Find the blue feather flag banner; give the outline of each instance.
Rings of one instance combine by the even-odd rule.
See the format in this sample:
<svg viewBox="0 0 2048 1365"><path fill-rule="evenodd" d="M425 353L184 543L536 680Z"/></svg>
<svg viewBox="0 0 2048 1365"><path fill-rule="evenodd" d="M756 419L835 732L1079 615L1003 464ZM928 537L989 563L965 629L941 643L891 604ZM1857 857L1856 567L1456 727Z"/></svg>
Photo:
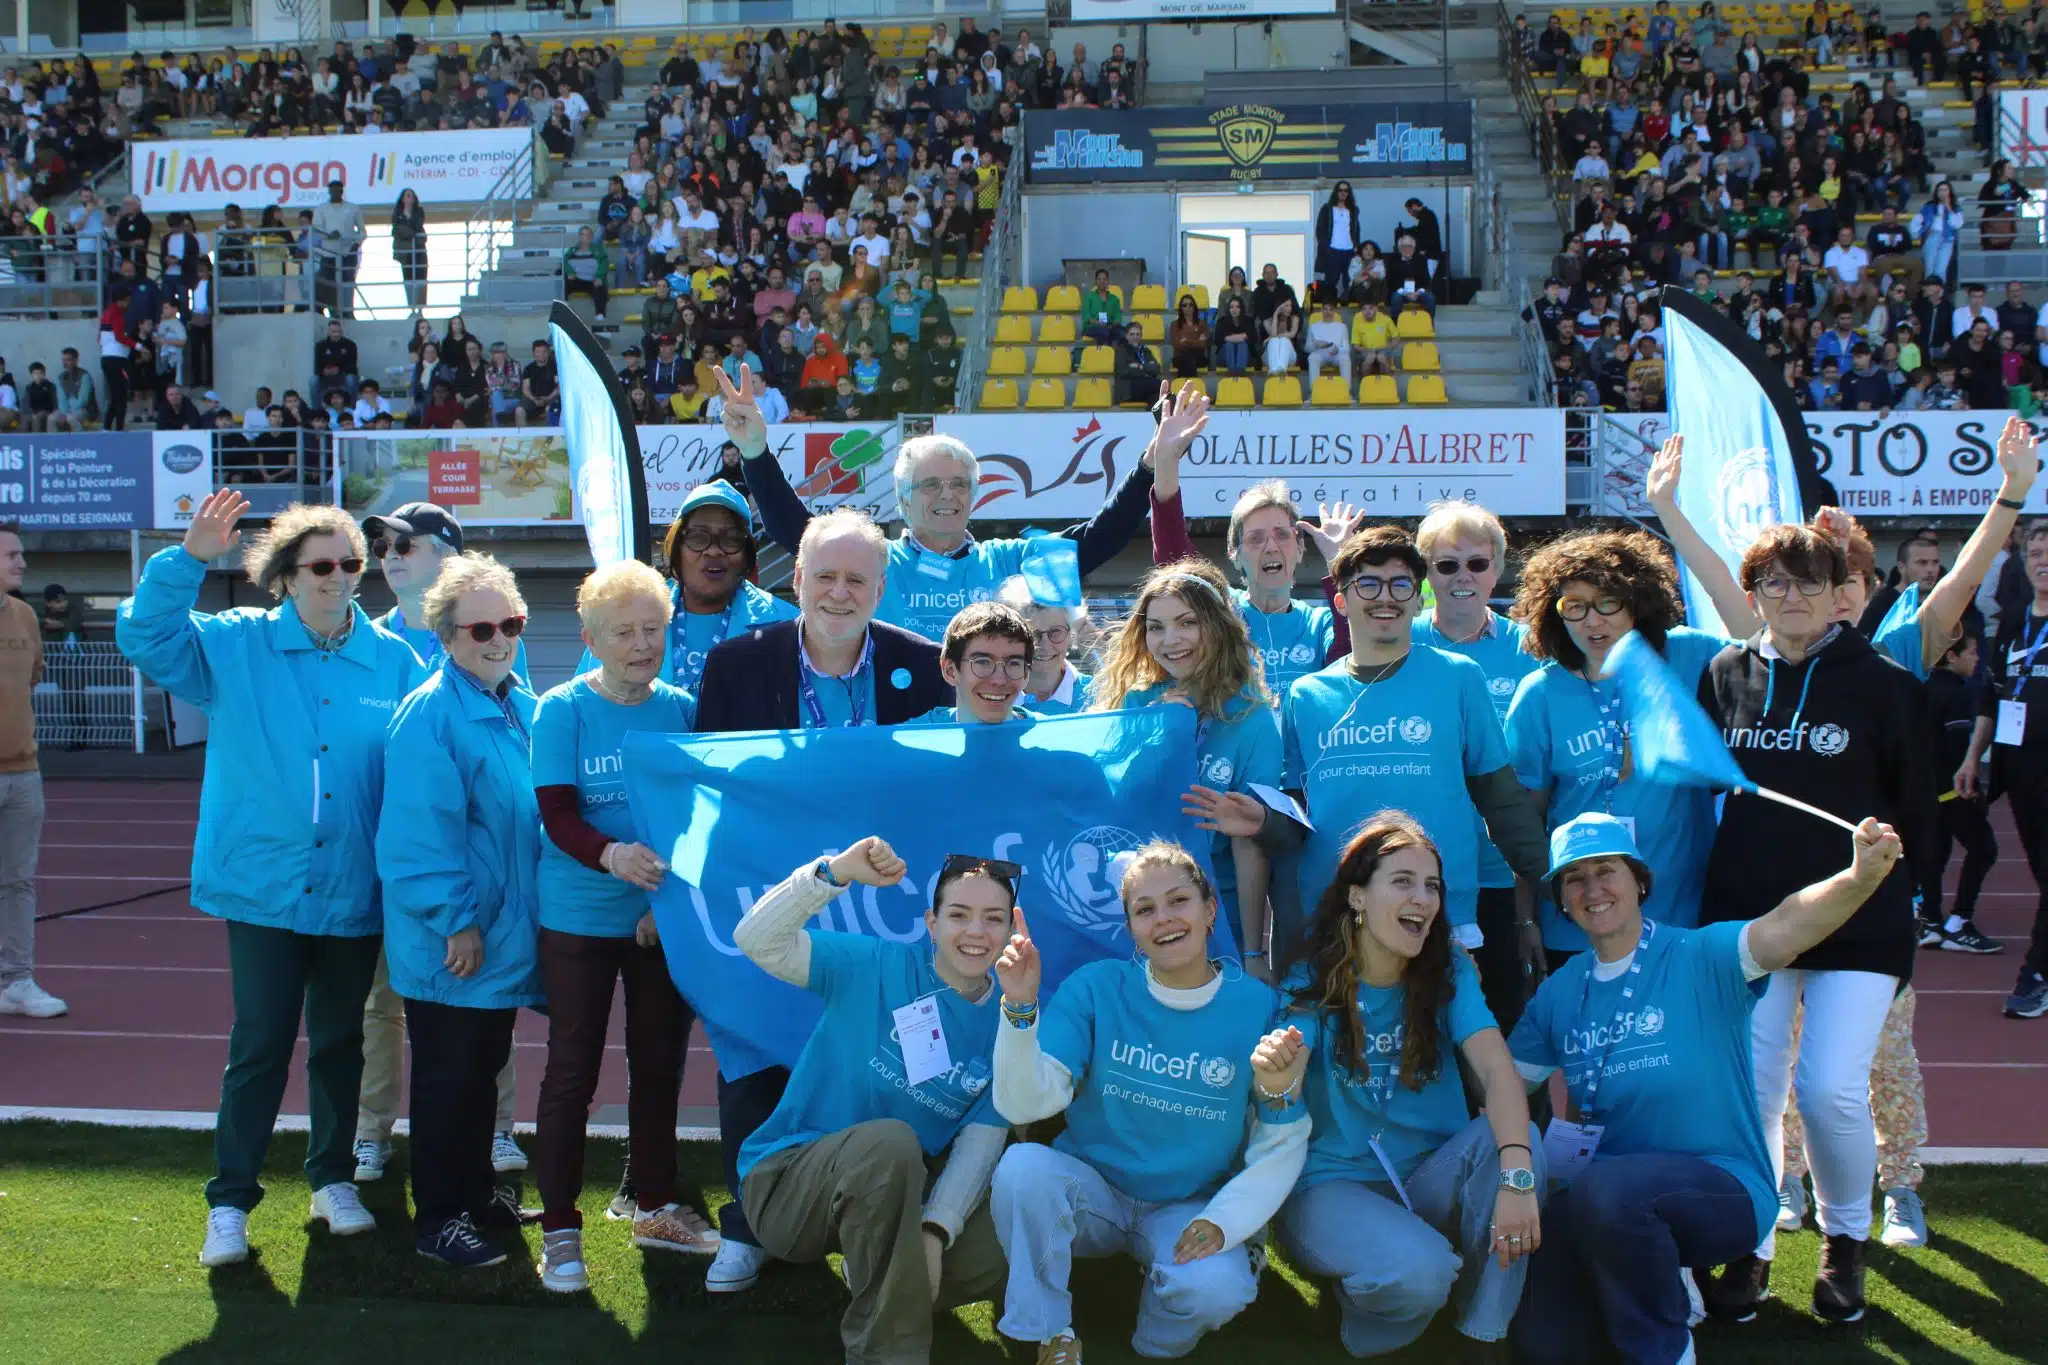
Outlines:
<svg viewBox="0 0 2048 1365"><path fill-rule="evenodd" d="M1124 712L1089 713L993 726L967 724L701 735L628 734L623 758L626 789L641 839L671 865L652 906L672 976L705 1025L723 1075L732 1080L773 1065L793 1066L821 1011L816 996L767 976L734 947L734 928L757 899L800 867L874 834L889 842L910 868L902 885L881 889L857 887L830 903L816 926L910 943L926 937L924 918L945 856L963 852L1014 862L1025 870L1018 892L1043 962L1046 993L1086 961L1133 953L1118 889L1124 859L1153 838L1180 841L1207 871L1213 837L1181 812L1181 799L1197 775L1195 712L1169 705ZM1236 955L1227 915L1218 917L1211 954Z"/></svg>
<svg viewBox="0 0 2048 1365"><path fill-rule="evenodd" d="M1720 730L1694 697L1686 692L1654 648L1638 631L1631 631L1609 655L1609 672L1618 682L1629 733L1630 754L1635 773L1652 783L1736 791L1756 790L1723 740Z"/></svg>

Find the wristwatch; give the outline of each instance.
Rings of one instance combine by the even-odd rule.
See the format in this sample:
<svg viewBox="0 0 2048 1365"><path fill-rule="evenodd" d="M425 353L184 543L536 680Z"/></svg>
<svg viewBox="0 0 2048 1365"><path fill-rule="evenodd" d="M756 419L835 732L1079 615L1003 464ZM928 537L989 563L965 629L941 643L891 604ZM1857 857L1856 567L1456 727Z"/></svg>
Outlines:
<svg viewBox="0 0 2048 1365"><path fill-rule="evenodd" d="M848 884L837 879L832 872L830 859L820 857L814 867L814 874L816 878L830 887L837 889L843 888Z"/></svg>
<svg viewBox="0 0 2048 1365"><path fill-rule="evenodd" d="M1535 1190L1535 1177L1529 1168L1507 1168L1500 1171L1499 1186L1500 1190L1528 1194Z"/></svg>

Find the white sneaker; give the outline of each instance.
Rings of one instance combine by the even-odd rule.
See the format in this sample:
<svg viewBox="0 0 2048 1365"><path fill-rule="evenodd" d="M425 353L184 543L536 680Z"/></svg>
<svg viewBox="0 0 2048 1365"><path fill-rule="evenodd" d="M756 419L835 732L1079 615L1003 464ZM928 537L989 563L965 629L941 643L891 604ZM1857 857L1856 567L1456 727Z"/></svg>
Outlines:
<svg viewBox="0 0 2048 1365"><path fill-rule="evenodd" d="M1916 1191L1904 1186L1885 1191L1880 1241L1888 1247L1922 1247L1927 1245L1928 1237L1923 1204Z"/></svg>
<svg viewBox="0 0 2048 1365"><path fill-rule="evenodd" d="M374 1217L362 1204L354 1185L348 1182L336 1182L314 1192L311 1199L310 1217L326 1222L331 1233L336 1236L349 1236L373 1230L376 1226Z"/></svg>
<svg viewBox="0 0 2048 1365"><path fill-rule="evenodd" d="M528 1158L516 1142L511 1131L501 1131L494 1135L491 1152L491 1158L494 1171L501 1174L525 1171L528 1167Z"/></svg>
<svg viewBox="0 0 2048 1365"><path fill-rule="evenodd" d="M561 1293L579 1292L590 1288L587 1272L583 1259L580 1229L570 1228L544 1234L542 1257L536 1265L540 1280L545 1289Z"/></svg>
<svg viewBox="0 0 2048 1365"><path fill-rule="evenodd" d="M391 1155L392 1145L388 1140L357 1139L353 1149L356 1166L353 1179L358 1182L371 1182L382 1178Z"/></svg>
<svg viewBox="0 0 2048 1365"><path fill-rule="evenodd" d="M1777 1232L1790 1234L1799 1232L1804 1224L1809 1205L1803 1178L1788 1175L1781 1182L1779 1193L1779 1210L1775 1224Z"/></svg>
<svg viewBox="0 0 2048 1365"><path fill-rule="evenodd" d="M0 1015L15 1015L43 1019L65 1015L69 1011L66 1002L51 995L30 978L21 978L9 984L4 990L0 990Z"/></svg>
<svg viewBox="0 0 2048 1365"><path fill-rule="evenodd" d="M752 1288L758 1280L761 1269L770 1258L765 1249L739 1242L721 1242L718 1252L707 1272L706 1291L713 1293L737 1293Z"/></svg>
<svg viewBox="0 0 2048 1365"><path fill-rule="evenodd" d="M210 1208L206 1235L200 1258L202 1266L219 1267L246 1261L250 1253L246 1232L248 1215L246 1211L228 1206Z"/></svg>

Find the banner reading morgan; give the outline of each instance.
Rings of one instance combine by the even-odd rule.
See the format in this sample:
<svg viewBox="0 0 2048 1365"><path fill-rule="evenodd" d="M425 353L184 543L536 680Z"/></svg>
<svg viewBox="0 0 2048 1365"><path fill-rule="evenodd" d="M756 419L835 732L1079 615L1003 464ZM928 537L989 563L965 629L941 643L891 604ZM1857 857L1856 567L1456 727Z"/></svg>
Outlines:
<svg viewBox="0 0 2048 1365"><path fill-rule="evenodd" d="M1114 110L1063 109L1027 112L1024 122L1030 181L1038 185L1176 181L1345 178L1362 179L1464 173L1471 167L1472 107L1469 102L1407 102L1390 104L1278 106L1242 104L1213 109L1191 107Z"/></svg>
<svg viewBox="0 0 2048 1365"><path fill-rule="evenodd" d="M219 211L232 201L255 217L263 207L312 207L327 202L329 181L344 181L346 202L359 205L394 205L403 189L412 188L424 204L482 201L532 142L527 129L484 130L314 137L180 140L139 143L130 156L131 190L148 210ZM519 197L532 194L530 167L522 184L511 187Z"/></svg>

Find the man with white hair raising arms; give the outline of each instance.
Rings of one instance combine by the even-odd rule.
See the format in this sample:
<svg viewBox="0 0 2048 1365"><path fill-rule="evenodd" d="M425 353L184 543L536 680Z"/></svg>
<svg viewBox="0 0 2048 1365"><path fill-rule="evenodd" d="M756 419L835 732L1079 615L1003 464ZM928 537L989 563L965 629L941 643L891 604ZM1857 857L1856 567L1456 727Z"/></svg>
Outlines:
<svg viewBox="0 0 2048 1365"><path fill-rule="evenodd" d="M886 545L890 574L875 616L936 641L941 639L954 613L971 602L995 599L1005 579L1020 572L1029 542L1023 538L977 541L968 528L979 479L979 463L973 452L955 438L932 434L903 442L893 472L906 532ZM791 550L804 539L811 515L767 450L767 429L750 398L742 398L741 389L751 387L751 373L743 365L738 386L728 376L719 377L725 429L745 459L745 476L771 539ZM1118 554L1146 524L1153 473L1148 458L1132 465L1096 517L1058 533L1077 543L1080 573L1085 576Z"/></svg>

